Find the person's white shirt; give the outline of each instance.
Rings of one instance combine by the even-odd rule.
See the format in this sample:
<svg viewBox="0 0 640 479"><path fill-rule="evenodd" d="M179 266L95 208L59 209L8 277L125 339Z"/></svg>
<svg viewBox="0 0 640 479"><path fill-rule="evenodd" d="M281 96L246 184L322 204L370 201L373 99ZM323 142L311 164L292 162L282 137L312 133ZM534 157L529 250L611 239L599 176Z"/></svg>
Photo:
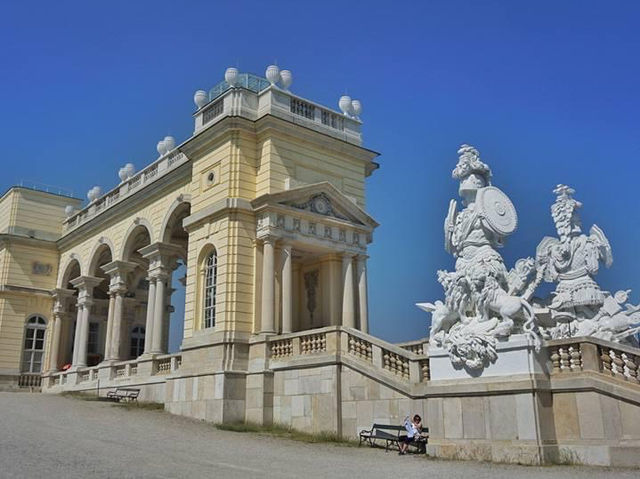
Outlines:
<svg viewBox="0 0 640 479"><path fill-rule="evenodd" d="M415 424L408 417L405 421L404 426L407 431L408 435L408 438L414 438L419 432Z"/></svg>

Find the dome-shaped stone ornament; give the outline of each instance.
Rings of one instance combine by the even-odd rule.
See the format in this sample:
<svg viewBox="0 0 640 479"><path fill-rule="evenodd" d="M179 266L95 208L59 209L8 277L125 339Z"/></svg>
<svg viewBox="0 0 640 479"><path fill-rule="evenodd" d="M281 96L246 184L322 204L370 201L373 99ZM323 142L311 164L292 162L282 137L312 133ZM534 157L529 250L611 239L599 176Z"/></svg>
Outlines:
<svg viewBox="0 0 640 479"><path fill-rule="evenodd" d="M160 156L162 156L167 153L167 148L164 140L162 140L158 142L156 148Z"/></svg>
<svg viewBox="0 0 640 479"><path fill-rule="evenodd" d="M194 95L193 99L198 109L202 108L208 101L208 95L206 91L202 90L197 90Z"/></svg>
<svg viewBox="0 0 640 479"><path fill-rule="evenodd" d="M267 67L265 74L266 78L271 84L271 85L275 85L279 80L280 82L280 70L278 66L274 65L271 65Z"/></svg>
<svg viewBox="0 0 640 479"><path fill-rule="evenodd" d="M119 177L121 182L124 182L128 177L127 172L125 167L123 167L119 169L118 175Z"/></svg>
<svg viewBox="0 0 640 479"><path fill-rule="evenodd" d="M65 213L67 217L69 217L73 215L75 211L75 207L72 205L67 205L65 208Z"/></svg>
<svg viewBox="0 0 640 479"><path fill-rule="evenodd" d="M358 118L361 114L362 110L362 105L360 101L355 99L351 102L353 114L354 113Z"/></svg>
<svg viewBox="0 0 640 479"><path fill-rule="evenodd" d="M127 175L127 178L131 178L135 173L135 166L131 163L127 163L124 167L125 170Z"/></svg>
<svg viewBox="0 0 640 479"><path fill-rule="evenodd" d="M89 190L87 194L87 197L91 203L98 199L101 195L102 191L101 187L97 186L95 186Z"/></svg>
<svg viewBox="0 0 640 479"><path fill-rule="evenodd" d="M346 95L340 97L338 104L340 109L344 115L350 115L353 110L352 101L351 97L350 97Z"/></svg>
<svg viewBox="0 0 640 479"><path fill-rule="evenodd" d="M239 72L238 69L233 67L230 67L226 69L225 74L225 81L232 87L236 86L238 80L238 76Z"/></svg>
<svg viewBox="0 0 640 479"><path fill-rule="evenodd" d="M518 221L515 207L507 195L498 188L493 186L488 186L478 190L476 200L478 211L486 227L490 229L500 236L506 236L512 234L517 228Z"/></svg>
<svg viewBox="0 0 640 479"><path fill-rule="evenodd" d="M293 80L292 73L288 70L283 70L281 71L280 72L280 83L283 88L283 89L288 90Z"/></svg>
<svg viewBox="0 0 640 479"><path fill-rule="evenodd" d="M167 153L171 151L175 148L175 141L174 137L170 136L166 136L164 139L164 143L166 148Z"/></svg>

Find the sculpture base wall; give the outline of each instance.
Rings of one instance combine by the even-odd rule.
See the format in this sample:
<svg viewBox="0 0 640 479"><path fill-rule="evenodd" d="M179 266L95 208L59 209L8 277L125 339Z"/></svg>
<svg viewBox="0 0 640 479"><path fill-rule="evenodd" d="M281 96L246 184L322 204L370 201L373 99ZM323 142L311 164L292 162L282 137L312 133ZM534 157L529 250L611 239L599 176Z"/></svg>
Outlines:
<svg viewBox="0 0 640 479"><path fill-rule="evenodd" d="M443 380L464 379L478 377L482 378L528 374L545 374L548 359L544 350L539 353L535 352L534 345L526 335L512 335L509 339L498 343L496 348L498 356L495 362L487 364L483 368L473 369L462 367L457 367L453 365L446 349L431 347L429 351L431 380Z"/></svg>

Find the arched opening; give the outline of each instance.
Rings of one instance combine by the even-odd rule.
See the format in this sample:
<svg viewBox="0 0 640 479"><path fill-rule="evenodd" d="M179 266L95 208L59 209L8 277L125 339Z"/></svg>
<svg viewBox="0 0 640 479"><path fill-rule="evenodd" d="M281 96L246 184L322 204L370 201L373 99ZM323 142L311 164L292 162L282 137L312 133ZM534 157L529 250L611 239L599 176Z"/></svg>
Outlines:
<svg viewBox="0 0 640 479"><path fill-rule="evenodd" d="M185 201L174 205L165 221L165 226L162 232L162 241L179 247L181 254L172 265L173 269L170 279L171 288L168 293L168 317L164 329L163 342L166 346L165 350L171 353L179 351L184 333L184 312L187 268L186 263L189 235L182 225L184 219L190 215L191 206L189 202Z"/></svg>
<svg viewBox="0 0 640 479"><path fill-rule="evenodd" d="M124 312L122 320L121 331L128 336L121 339L120 357L124 359L134 359L140 356L144 351L146 316L149 303L149 283L147 278L149 266L149 261L142 256L139 250L151 244L151 233L149 227L143 223L139 223L131 228L125 240L122 253L122 259L128 262L135 263L136 267L128 273L126 283L127 289Z"/></svg>
<svg viewBox="0 0 640 479"><path fill-rule="evenodd" d="M27 320L25 327L24 343L21 370L22 373L31 374L41 374L44 356L44 351L45 335L47 322L42 316L33 316Z"/></svg>
<svg viewBox="0 0 640 479"><path fill-rule="evenodd" d="M60 282L60 288L72 291L71 296L63 299L62 304L63 312L61 316L62 321L61 326L60 343L58 346L58 364L53 367L61 365L63 370L70 367L73 359L77 314L77 300L78 292L77 288L73 286L72 281L81 276L81 269L79 261L74 257L67 263Z"/></svg>
<svg viewBox="0 0 640 479"><path fill-rule="evenodd" d="M89 319L89 325L87 349L87 365L92 366L101 362L105 357L107 330L107 322L109 311L109 294L110 276L101 268L114 260L111 247L107 244L103 243L98 246L94 251L89 264L88 275L98 278L102 280L98 285L93 288L93 302Z"/></svg>

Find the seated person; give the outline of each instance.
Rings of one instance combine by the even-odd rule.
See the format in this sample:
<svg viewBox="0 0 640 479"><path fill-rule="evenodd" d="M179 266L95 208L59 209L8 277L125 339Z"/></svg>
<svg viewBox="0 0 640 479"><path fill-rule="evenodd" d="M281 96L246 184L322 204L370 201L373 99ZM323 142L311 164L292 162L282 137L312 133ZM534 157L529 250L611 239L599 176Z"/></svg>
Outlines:
<svg viewBox="0 0 640 479"><path fill-rule="evenodd" d="M413 416L412 421L409 421L409 417L405 418L404 426L407 431L407 435L399 445L399 455L404 455L407 451L410 443L414 442L420 435L422 429L421 418L418 414Z"/></svg>

